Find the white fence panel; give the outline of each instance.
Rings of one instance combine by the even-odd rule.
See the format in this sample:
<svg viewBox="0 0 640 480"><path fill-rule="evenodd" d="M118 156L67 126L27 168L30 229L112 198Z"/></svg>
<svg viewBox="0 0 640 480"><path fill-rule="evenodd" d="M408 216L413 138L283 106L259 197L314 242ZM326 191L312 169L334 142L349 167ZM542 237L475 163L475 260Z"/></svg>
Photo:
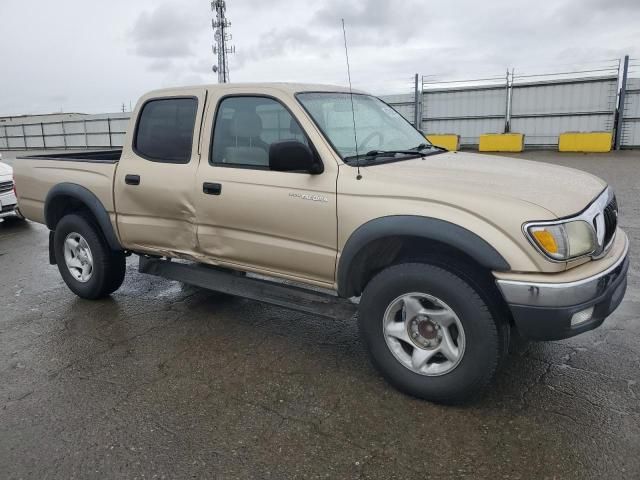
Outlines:
<svg viewBox="0 0 640 480"><path fill-rule="evenodd" d="M423 113L426 118L434 119L441 118L498 117L504 118L506 111L506 102L507 94L505 85L500 87L470 87L463 89L458 88L454 89L428 90L424 91Z"/></svg>
<svg viewBox="0 0 640 480"><path fill-rule="evenodd" d="M503 86L483 86L457 87L425 90L423 94L423 108L422 129L427 134L456 134L460 135L462 146L478 145L480 135L484 133L504 133L507 103L507 94L506 85Z"/></svg>
<svg viewBox="0 0 640 480"><path fill-rule="evenodd" d="M42 119L41 123L33 123L33 116L30 123L27 119L18 118L11 120L4 125L0 126L0 149L20 149L77 148L101 148L122 147L129 122L129 114L125 113L118 114L103 114L93 115L71 114L39 116L38 120Z"/></svg>
<svg viewBox="0 0 640 480"><path fill-rule="evenodd" d="M85 131L88 133L109 133L109 124L108 120L93 120L91 121L85 121Z"/></svg>
<svg viewBox="0 0 640 480"><path fill-rule="evenodd" d="M636 147L640 147L640 78L628 78L627 83L627 87L625 93L624 112L622 121L621 146L627 148Z"/></svg>
<svg viewBox="0 0 640 480"><path fill-rule="evenodd" d="M6 135L9 137L23 137L24 135L23 126L21 125L10 125L6 126Z"/></svg>
<svg viewBox="0 0 640 480"><path fill-rule="evenodd" d="M115 147L121 147L124 145L125 133L120 134L118 133L112 133L111 137L112 141L112 146Z"/></svg>
<svg viewBox="0 0 640 480"><path fill-rule="evenodd" d="M65 135L66 143L66 147L74 147L76 148L87 147L86 140L84 133L80 134L72 135Z"/></svg>
<svg viewBox="0 0 640 480"><path fill-rule="evenodd" d="M114 133L126 133L128 128L129 123L129 119L128 117L126 118L117 118L111 119L111 132Z"/></svg>
<svg viewBox="0 0 640 480"><path fill-rule="evenodd" d="M64 132L67 134L84 134L85 132L84 125L84 121L68 121L64 123Z"/></svg>
<svg viewBox="0 0 640 480"><path fill-rule="evenodd" d="M25 138L23 137L7 137L8 145L8 149L19 149L24 150L26 145L25 144Z"/></svg>
<svg viewBox="0 0 640 480"><path fill-rule="evenodd" d="M391 106L407 120L413 124L415 117L415 96L412 94L397 94L393 95L384 95L379 97Z"/></svg>
<svg viewBox="0 0 640 480"><path fill-rule="evenodd" d="M510 124L510 131L525 134L525 146L548 146L557 145L559 134L566 132L612 131L614 124L614 114L616 103L618 78L607 77L544 81L525 83L514 82L512 89Z"/></svg>
<svg viewBox="0 0 640 480"><path fill-rule="evenodd" d="M61 135L64 133L63 130L63 126L61 122L59 123L43 123L43 128L45 136L56 135Z"/></svg>
<svg viewBox="0 0 640 480"><path fill-rule="evenodd" d="M92 148L95 147L110 147L110 137L108 133L100 133L96 134L87 134L86 139L87 137L87 146Z"/></svg>
<svg viewBox="0 0 640 480"><path fill-rule="evenodd" d="M24 134L27 136L42 136L42 129L41 124L26 124L28 125L24 125Z"/></svg>
<svg viewBox="0 0 640 480"><path fill-rule="evenodd" d="M65 145L65 140L64 136L60 135L50 135L45 137L46 139L46 148L63 148L67 145Z"/></svg>

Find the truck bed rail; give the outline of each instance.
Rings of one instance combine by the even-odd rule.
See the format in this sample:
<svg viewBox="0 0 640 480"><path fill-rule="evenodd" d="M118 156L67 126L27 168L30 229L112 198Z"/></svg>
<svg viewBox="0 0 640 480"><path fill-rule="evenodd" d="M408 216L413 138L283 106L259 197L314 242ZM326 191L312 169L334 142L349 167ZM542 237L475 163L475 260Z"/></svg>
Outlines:
<svg viewBox="0 0 640 480"><path fill-rule="evenodd" d="M122 149L114 149L116 150L96 151L82 151L76 152L50 153L38 155L20 156L16 159L33 160L72 161L94 163L116 163L120 160L122 153Z"/></svg>

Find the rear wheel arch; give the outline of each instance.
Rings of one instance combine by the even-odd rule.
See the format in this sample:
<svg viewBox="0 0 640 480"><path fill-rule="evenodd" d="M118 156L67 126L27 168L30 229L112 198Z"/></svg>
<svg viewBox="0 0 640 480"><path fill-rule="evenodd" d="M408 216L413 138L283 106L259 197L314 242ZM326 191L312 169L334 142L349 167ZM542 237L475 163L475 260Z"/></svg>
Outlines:
<svg viewBox="0 0 640 480"><path fill-rule="evenodd" d="M337 277L338 291L340 295L347 298L361 294L367 283L377 272L391 265L408 260L414 261L433 251L470 262L476 270L481 270L488 274L491 270L504 271L510 270L510 265L498 251L480 236L463 227L444 220L429 217L397 215L379 218L368 222L361 226L351 235L342 251L338 265Z"/></svg>
<svg viewBox="0 0 640 480"><path fill-rule="evenodd" d="M124 250L121 245L111 223L108 212L102 203L95 194L83 186L71 183L61 183L56 185L49 191L45 200L45 204L44 211L46 224L50 230L54 231L58 223L65 215L82 212L85 216L89 216L96 224L100 229L107 243L112 250L119 251Z"/></svg>

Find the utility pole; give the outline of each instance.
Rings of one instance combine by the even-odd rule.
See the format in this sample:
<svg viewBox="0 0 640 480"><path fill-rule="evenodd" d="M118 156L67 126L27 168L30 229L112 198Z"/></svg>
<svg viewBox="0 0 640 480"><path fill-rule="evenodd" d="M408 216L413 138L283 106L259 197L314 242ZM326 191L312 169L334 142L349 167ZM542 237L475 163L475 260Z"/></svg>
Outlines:
<svg viewBox="0 0 640 480"><path fill-rule="evenodd" d="M619 96L618 111L616 120L617 120L615 131L615 135L614 148L620 151L622 139L622 132L624 121L625 96L626 94L629 64L629 55L625 55L624 60L621 85Z"/></svg>
<svg viewBox="0 0 640 480"><path fill-rule="evenodd" d="M212 48L214 55L217 55L217 64L213 66L212 70L218 74L218 83L225 83L229 82L228 54L235 53L235 47L227 43L233 38L228 31L231 24L226 18L226 2L223 0L215 0L211 2L211 8L216 17L212 19L212 27L214 31L214 35L215 43Z"/></svg>

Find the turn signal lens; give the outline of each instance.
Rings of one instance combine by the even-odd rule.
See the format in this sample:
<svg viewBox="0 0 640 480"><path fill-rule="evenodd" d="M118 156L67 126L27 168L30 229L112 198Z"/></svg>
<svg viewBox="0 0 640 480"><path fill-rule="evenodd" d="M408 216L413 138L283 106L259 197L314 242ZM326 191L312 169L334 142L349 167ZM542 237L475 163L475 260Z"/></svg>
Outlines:
<svg viewBox="0 0 640 480"><path fill-rule="evenodd" d="M568 256L569 250L566 232L562 224L555 224L553 225L536 225L529 227L528 232L530 236L540 249L544 253L555 260L565 260Z"/></svg>
<svg viewBox="0 0 640 480"><path fill-rule="evenodd" d="M543 249L549 253L558 254L558 246L552 234L548 231L543 229L532 232L533 235L537 242Z"/></svg>

